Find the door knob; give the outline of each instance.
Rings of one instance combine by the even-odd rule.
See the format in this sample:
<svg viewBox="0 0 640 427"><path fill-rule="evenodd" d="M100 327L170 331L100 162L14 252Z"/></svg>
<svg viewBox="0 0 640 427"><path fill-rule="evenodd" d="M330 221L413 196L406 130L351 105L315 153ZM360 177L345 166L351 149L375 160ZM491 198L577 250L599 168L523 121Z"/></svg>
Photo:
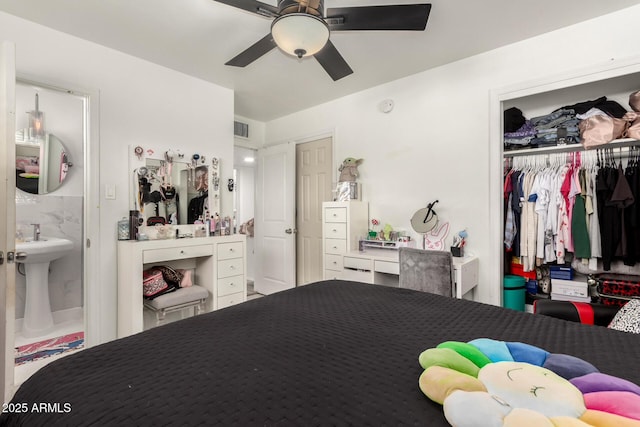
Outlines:
<svg viewBox="0 0 640 427"><path fill-rule="evenodd" d="M293 229L289 228L285 230L285 233L289 234L293 234L297 233L297 229Z"/></svg>
<svg viewBox="0 0 640 427"><path fill-rule="evenodd" d="M27 253L25 252L16 252L15 255L15 261L20 262L25 260L26 258L27 260Z"/></svg>

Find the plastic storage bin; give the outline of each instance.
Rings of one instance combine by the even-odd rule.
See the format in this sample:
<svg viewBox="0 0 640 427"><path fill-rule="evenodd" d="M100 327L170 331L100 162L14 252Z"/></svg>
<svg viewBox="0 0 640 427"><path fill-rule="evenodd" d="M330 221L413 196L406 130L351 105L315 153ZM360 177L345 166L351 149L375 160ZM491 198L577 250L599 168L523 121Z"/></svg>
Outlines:
<svg viewBox="0 0 640 427"><path fill-rule="evenodd" d="M503 279L503 307L519 311L525 311L525 303L526 281L525 277L514 275L506 275Z"/></svg>

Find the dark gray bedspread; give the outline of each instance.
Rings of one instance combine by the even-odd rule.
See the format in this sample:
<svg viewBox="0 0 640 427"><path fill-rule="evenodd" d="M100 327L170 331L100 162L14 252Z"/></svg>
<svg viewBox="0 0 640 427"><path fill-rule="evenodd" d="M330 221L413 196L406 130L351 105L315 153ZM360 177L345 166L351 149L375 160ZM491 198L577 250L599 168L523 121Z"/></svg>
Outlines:
<svg viewBox="0 0 640 427"><path fill-rule="evenodd" d="M21 386L13 398L13 403L59 403L61 409L70 408L68 413L45 413L3 414L0 420L2 425L121 426L143 425L314 426L392 426L409 425L447 426L440 406L428 400L418 388L418 378L422 370L417 361L420 352L448 340L467 341L479 337L526 342L556 353L567 353L587 360L604 372L640 383L640 336L508 310L493 306L408 290L341 281L328 281L305 286L178 322L88 349L49 364Z"/></svg>

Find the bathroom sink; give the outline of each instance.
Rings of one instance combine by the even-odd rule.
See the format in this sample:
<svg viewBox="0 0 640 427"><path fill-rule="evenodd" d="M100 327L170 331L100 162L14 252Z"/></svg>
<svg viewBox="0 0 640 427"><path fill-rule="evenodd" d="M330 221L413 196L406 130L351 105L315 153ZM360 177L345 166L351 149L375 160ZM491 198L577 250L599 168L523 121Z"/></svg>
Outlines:
<svg viewBox="0 0 640 427"><path fill-rule="evenodd" d="M73 242L67 239L41 236L39 240L29 240L15 244L17 255L21 253L26 254L25 258L18 261L25 264L26 287L25 304L25 311L21 333L25 337L31 338L46 335L54 329L54 324L50 304L48 282L49 268L50 262L66 255L73 249Z"/></svg>
<svg viewBox="0 0 640 427"><path fill-rule="evenodd" d="M67 239L52 237L42 237L38 240L28 240L24 242L16 243L16 252L23 252L27 254L26 259L19 261L26 264L43 263L47 263L56 259L63 257L73 249L73 242Z"/></svg>

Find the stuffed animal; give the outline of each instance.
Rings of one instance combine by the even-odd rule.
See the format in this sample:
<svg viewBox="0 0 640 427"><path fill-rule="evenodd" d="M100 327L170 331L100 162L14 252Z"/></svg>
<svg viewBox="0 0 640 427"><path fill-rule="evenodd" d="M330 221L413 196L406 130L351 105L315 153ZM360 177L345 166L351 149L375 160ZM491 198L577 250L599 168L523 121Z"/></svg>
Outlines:
<svg viewBox="0 0 640 427"><path fill-rule="evenodd" d="M480 425L488 427L623 427L640 426L640 387L626 380L601 373L590 363L570 355L553 353L525 343L499 341L486 338L480 338L469 342L448 341L426 350L419 357L419 362L424 370L419 379L419 387L430 399L443 405L444 415L451 425L458 427L474 427Z"/></svg>
<svg viewBox="0 0 640 427"><path fill-rule="evenodd" d="M392 231L393 231L392 226L388 224L386 224L383 229L383 234L384 240L390 240L390 236Z"/></svg>
<svg viewBox="0 0 640 427"><path fill-rule="evenodd" d="M359 176L358 172L357 167L362 163L363 159L357 159L350 157L345 159L338 169L341 173L340 172L339 182L355 182L357 177Z"/></svg>

